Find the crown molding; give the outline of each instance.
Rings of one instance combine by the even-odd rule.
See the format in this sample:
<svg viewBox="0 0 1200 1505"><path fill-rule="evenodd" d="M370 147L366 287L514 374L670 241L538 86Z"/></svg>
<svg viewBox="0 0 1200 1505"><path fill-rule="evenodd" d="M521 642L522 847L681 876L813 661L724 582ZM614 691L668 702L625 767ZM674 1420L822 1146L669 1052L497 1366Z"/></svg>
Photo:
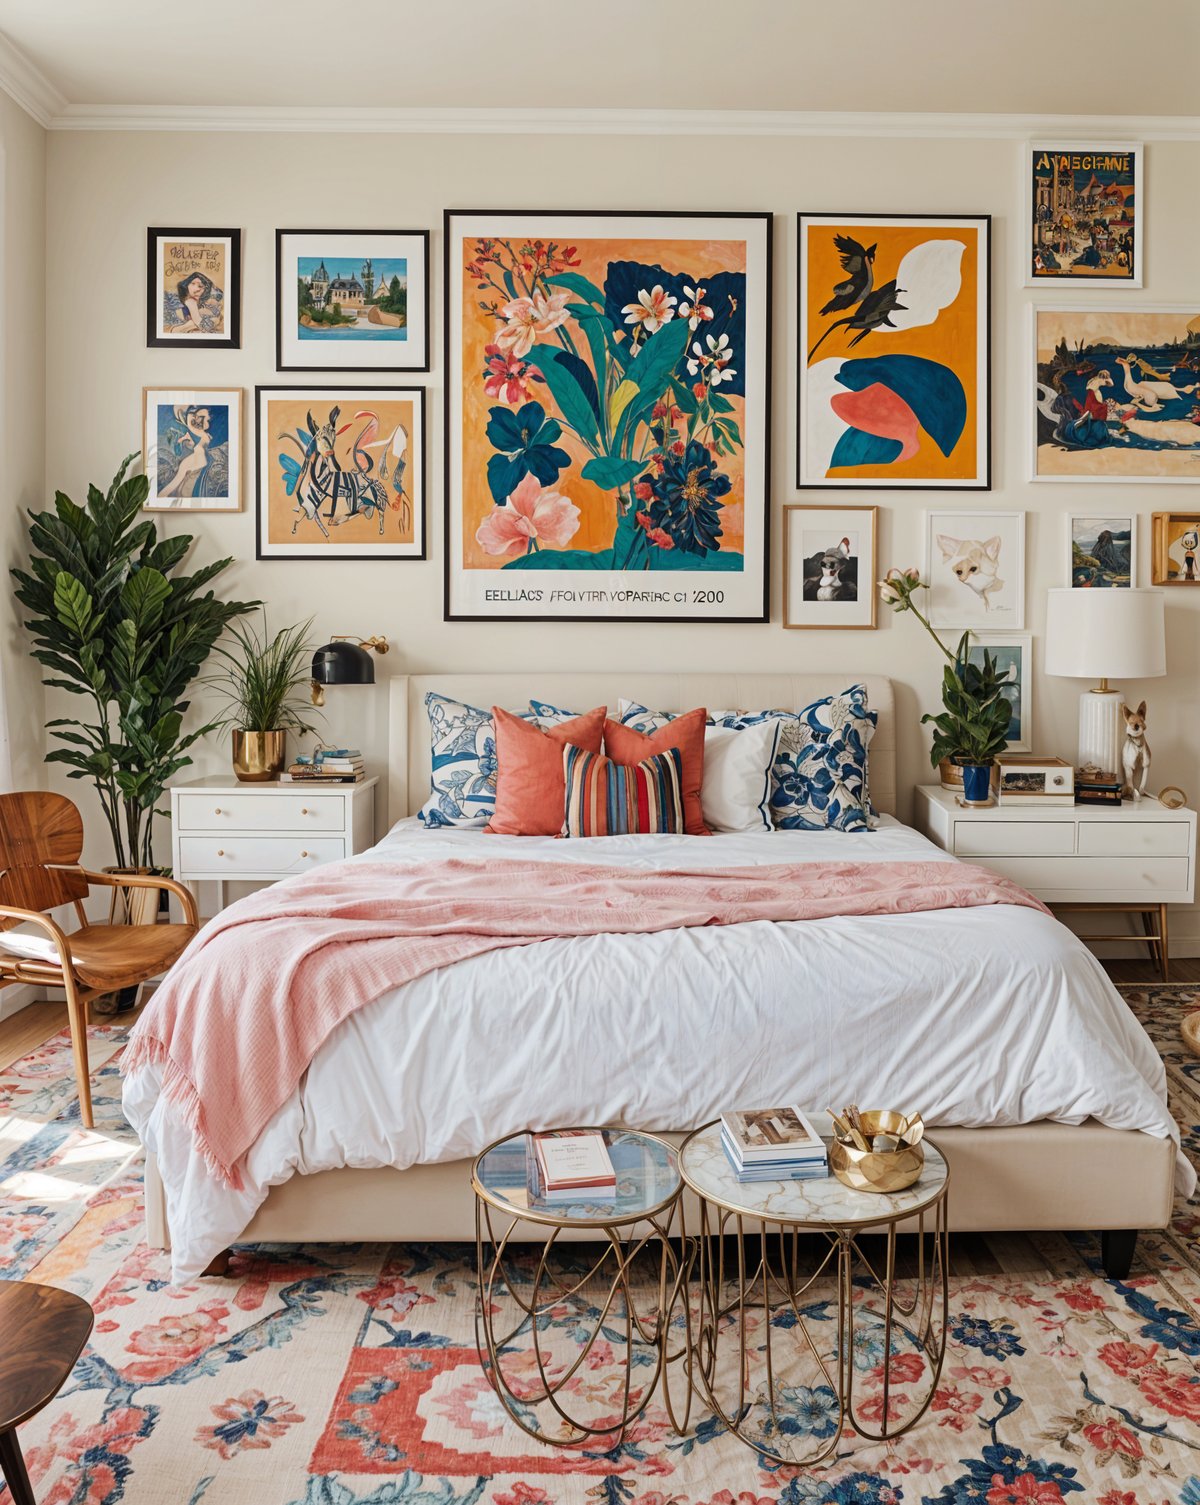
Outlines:
<svg viewBox="0 0 1200 1505"><path fill-rule="evenodd" d="M4 35L0 32L0 88L44 128L48 128L70 108L67 98L52 84L35 64Z"/></svg>
<svg viewBox="0 0 1200 1505"><path fill-rule="evenodd" d="M230 132L408 134L521 134L806 137L897 137L913 139L1023 139L1034 136L1172 141L1200 140L1200 116L1108 116L877 112L816 112L749 110L445 108L100 105L66 104L49 113L48 126L55 131ZM0 86L6 84L0 63Z"/></svg>

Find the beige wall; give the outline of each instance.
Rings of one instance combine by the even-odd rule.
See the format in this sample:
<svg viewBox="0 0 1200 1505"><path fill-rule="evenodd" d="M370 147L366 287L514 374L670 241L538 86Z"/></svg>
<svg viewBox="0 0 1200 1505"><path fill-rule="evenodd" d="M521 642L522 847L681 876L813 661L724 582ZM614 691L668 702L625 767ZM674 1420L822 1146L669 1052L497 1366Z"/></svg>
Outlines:
<svg viewBox="0 0 1200 1505"><path fill-rule="evenodd" d="M1027 306L1033 295L1018 286L1019 146L1013 141L584 136L559 138L59 132L50 137L48 157L46 480L73 493L108 476L120 455L139 445L139 402L142 385L244 385L249 421L253 384L304 380L274 370L274 231L277 226L433 228L434 368L430 376L430 559L423 563L254 563L254 513L188 522L207 558L221 550L238 557L224 588L267 600L275 625L316 614L316 632L386 633L397 646L380 671L579 667L780 669L810 666L889 673L898 680L901 788L931 778L918 715L936 705L940 663L914 622L883 615L877 633L784 632L779 625L781 504L794 499L794 213L798 210L989 212L995 217L993 275L994 491L950 494L951 505L1027 509L1027 622L1040 657L1046 587L1065 583L1065 514L1092 503L1127 506L1141 514L1142 583L1148 583L1149 512L1196 497L1188 487L1099 488L1027 484ZM447 206L541 207L770 209L776 212L772 624L757 626L511 624L492 627L442 621L441 358L441 210ZM244 227L244 345L240 352L163 352L145 348L144 236L147 224ZM1196 248L1200 238L1200 143L1154 143L1147 150L1146 289L1132 299L1166 303L1197 298ZM1175 782L1200 800L1196 666L1200 659L1200 597L1181 591L1168 602L1170 676L1128 689L1149 697L1156 783ZM919 562L924 494L860 492L844 500L881 503L880 557L883 564ZM385 760L386 694L381 689L332 692L329 731L361 743L377 767ZM1073 754L1078 684L1039 678L1034 696L1037 749ZM215 741L204 751L203 772L227 767L226 748ZM1200 945L1200 916L1179 915L1175 933Z"/></svg>

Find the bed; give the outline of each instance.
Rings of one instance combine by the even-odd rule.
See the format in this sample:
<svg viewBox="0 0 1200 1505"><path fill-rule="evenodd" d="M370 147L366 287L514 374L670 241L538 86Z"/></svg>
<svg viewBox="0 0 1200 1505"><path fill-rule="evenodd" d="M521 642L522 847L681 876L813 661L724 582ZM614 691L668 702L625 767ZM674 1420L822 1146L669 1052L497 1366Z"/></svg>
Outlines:
<svg viewBox="0 0 1200 1505"><path fill-rule="evenodd" d="M146 1213L149 1243L172 1248L176 1278L194 1275L230 1243L474 1238L469 1158L500 1134L567 1121L618 1122L678 1136L736 1102L797 1099L814 1109L849 1101L921 1109L956 1171L951 1225L958 1231L1088 1229L1105 1233L1105 1263L1117 1274L1132 1255L1132 1231L1167 1226L1175 1187L1189 1190L1166 1100L1163 1063L1089 951L1059 924L1035 910L997 907L622 936L563 938L461 961L366 1004L324 1044L299 1088L253 1146L241 1191L220 1187L205 1172L147 1066L126 1079L126 1109L147 1148ZM778 862L952 860L896 819L894 699L889 679L863 678L879 722L870 753L870 793L882 819L876 831L603 838L579 843L423 829L412 818L428 791L430 756L423 697L431 690L477 705L523 706L533 695L579 711L626 696L659 709L800 708L850 682L816 675L416 675L390 681L389 834L356 862L430 863L446 855L506 855L631 866L747 866Z"/></svg>

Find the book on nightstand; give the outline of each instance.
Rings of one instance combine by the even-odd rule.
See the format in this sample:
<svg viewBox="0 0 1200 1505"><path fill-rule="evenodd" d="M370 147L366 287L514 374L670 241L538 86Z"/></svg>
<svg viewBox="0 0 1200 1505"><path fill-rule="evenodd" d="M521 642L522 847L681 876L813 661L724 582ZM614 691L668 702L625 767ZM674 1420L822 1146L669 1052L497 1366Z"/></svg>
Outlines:
<svg viewBox="0 0 1200 1505"><path fill-rule="evenodd" d="M534 1195L549 1203L573 1203L611 1200L616 1198L616 1175L603 1135L597 1132L584 1130L563 1130L530 1135L530 1173Z"/></svg>
<svg viewBox="0 0 1200 1505"><path fill-rule="evenodd" d="M827 1176L828 1170L826 1146L804 1113L798 1107L735 1111L721 1114L721 1142L739 1181L803 1179Z"/></svg>

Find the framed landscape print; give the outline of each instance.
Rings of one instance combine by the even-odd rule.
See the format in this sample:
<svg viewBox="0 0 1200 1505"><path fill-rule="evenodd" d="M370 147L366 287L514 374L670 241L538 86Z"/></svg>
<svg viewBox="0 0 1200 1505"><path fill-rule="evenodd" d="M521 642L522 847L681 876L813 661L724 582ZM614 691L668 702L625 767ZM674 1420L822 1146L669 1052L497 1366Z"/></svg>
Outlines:
<svg viewBox="0 0 1200 1505"><path fill-rule="evenodd" d="M798 217L798 361L797 486L809 488L990 489L990 216L841 215L801 213Z"/></svg>
<svg viewBox="0 0 1200 1505"><path fill-rule="evenodd" d="M243 389L175 389L143 388L143 469L150 486L144 511L237 512L243 507Z"/></svg>
<svg viewBox="0 0 1200 1505"><path fill-rule="evenodd" d="M487 211L449 211L446 216L446 618L476 620L763 621L767 620L771 214Z"/></svg>
<svg viewBox="0 0 1200 1505"><path fill-rule="evenodd" d="M1032 311L1033 385L1031 397L1032 479L1042 481L1195 483L1200 480L1200 301L1174 307L1093 306L1062 309L1035 307Z"/></svg>
<svg viewBox="0 0 1200 1505"><path fill-rule="evenodd" d="M176 230L151 227L147 233L147 346L158 348L198 347L228 349L240 347L241 293L241 229L215 230L192 229Z"/></svg>
<svg viewBox="0 0 1200 1505"><path fill-rule="evenodd" d="M1142 287L1142 227L1145 213L1142 202L1142 146L1137 143L1095 144L1027 143L1024 149L1026 215L1022 249L1024 284L1031 287L1045 282Z"/></svg>
<svg viewBox="0 0 1200 1505"><path fill-rule="evenodd" d="M928 619L933 626L988 631L1024 628L1024 535L1025 515L1023 511L930 511L926 513L926 554L922 579L930 584Z"/></svg>
<svg viewBox="0 0 1200 1505"><path fill-rule="evenodd" d="M369 370L426 372L429 368L429 235L427 231L364 231L280 230L276 231L277 365L279 370Z"/></svg>
<svg viewBox="0 0 1200 1505"><path fill-rule="evenodd" d="M993 634L986 633L974 636L969 648L969 659L982 668L985 649L992 658L1002 679L1002 693L1008 701L1011 709L1007 748L1014 752L1030 752L1033 744L1032 719L1032 637L1026 633Z"/></svg>
<svg viewBox="0 0 1200 1505"><path fill-rule="evenodd" d="M419 388L313 387L256 387L257 559L424 559L426 546L426 459L424 447L424 390Z"/></svg>
<svg viewBox="0 0 1200 1505"><path fill-rule="evenodd" d="M791 504L784 506L784 628L864 629L876 627L876 550L878 508L874 507L820 507Z"/></svg>
<svg viewBox="0 0 1200 1505"><path fill-rule="evenodd" d="M1200 508L1190 513L1154 512L1152 519L1152 541L1153 547L1152 584L1156 586L1169 585L1200 585Z"/></svg>
<svg viewBox="0 0 1200 1505"><path fill-rule="evenodd" d="M1068 515L1070 562L1070 585L1077 588L1128 588L1136 583L1137 517L1127 514L1073 514Z"/></svg>

